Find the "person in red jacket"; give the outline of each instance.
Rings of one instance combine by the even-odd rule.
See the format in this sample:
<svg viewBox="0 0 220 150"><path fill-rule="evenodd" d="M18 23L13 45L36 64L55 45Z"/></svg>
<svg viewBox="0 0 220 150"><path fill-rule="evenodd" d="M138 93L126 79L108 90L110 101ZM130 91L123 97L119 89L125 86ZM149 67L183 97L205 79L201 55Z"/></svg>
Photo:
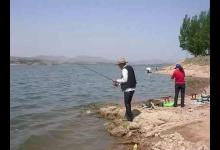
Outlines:
<svg viewBox="0 0 220 150"><path fill-rule="evenodd" d="M176 64L176 67L174 68L175 70L172 75L171 78L172 79L176 78L175 79L175 92L174 103L174 107L177 107L177 103L178 99L179 91L181 91L181 107L182 107L186 106L184 105L185 91L185 73L181 65L180 64Z"/></svg>

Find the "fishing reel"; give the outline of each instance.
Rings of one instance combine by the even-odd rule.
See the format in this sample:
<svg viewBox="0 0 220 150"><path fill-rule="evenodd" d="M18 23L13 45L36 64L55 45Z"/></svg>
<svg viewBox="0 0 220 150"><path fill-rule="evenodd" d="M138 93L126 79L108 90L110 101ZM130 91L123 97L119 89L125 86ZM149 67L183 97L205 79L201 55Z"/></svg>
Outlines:
<svg viewBox="0 0 220 150"><path fill-rule="evenodd" d="M119 85L119 83L117 81L113 80L113 86L118 87Z"/></svg>

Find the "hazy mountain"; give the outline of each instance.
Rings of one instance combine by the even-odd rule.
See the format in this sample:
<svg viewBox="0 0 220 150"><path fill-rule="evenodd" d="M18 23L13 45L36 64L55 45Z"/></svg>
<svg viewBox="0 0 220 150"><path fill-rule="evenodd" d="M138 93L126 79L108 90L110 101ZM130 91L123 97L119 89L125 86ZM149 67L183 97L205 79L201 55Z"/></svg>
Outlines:
<svg viewBox="0 0 220 150"><path fill-rule="evenodd" d="M33 57L34 58L44 60L49 60L54 61L52 60L60 61L64 61L68 59L67 57L63 56L48 56L44 55L41 55Z"/></svg>
<svg viewBox="0 0 220 150"><path fill-rule="evenodd" d="M10 63L13 64L20 64L37 65L49 65L66 64L83 63L88 64L105 63L113 63L113 61L100 57L81 56L73 57L75 58L70 58L62 56L51 56L39 55L41 56L31 57L19 57L11 56L10 59Z"/></svg>
<svg viewBox="0 0 220 150"><path fill-rule="evenodd" d="M114 61L104 58L100 57L96 57L86 56L79 56L72 58L68 59L68 62L71 63L93 63L91 64L100 63L113 63Z"/></svg>
<svg viewBox="0 0 220 150"><path fill-rule="evenodd" d="M88 64L107 63L115 63L116 60L112 60L101 57L82 56L73 57L73 58L62 56L53 56L39 55L41 56L29 57L19 57L11 56L10 59L10 63L13 64L19 64L38 65L48 65L67 64L74 64L79 63ZM159 64L172 64L176 62L177 61L167 60L153 59L149 59L147 60L133 61L129 61L130 64L138 65L142 65Z"/></svg>
<svg viewBox="0 0 220 150"><path fill-rule="evenodd" d="M171 60L167 60L153 59L149 59L147 60L141 60L132 62L132 64L141 64L145 65L150 64L172 64L176 62L177 61Z"/></svg>

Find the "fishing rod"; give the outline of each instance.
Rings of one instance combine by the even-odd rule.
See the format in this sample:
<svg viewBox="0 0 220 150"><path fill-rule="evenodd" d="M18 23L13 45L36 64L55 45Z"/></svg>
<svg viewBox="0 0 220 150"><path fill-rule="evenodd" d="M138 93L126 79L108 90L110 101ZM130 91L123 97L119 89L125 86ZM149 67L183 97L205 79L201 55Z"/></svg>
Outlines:
<svg viewBox="0 0 220 150"><path fill-rule="evenodd" d="M82 64L76 64L78 65L93 72L109 80L114 81L114 80L107 76L92 69Z"/></svg>
<svg viewBox="0 0 220 150"><path fill-rule="evenodd" d="M107 76L92 69L88 67L83 64L78 64L76 65L83 67L81 68L87 69L105 78L114 82L114 80ZM159 95L157 96L161 95L159 96L164 95L169 95L169 97L174 97L170 95L173 95L173 92L164 92L166 93L162 93L158 94L160 93L155 94L156 96ZM164 97L168 97L166 96L162 96L162 98Z"/></svg>

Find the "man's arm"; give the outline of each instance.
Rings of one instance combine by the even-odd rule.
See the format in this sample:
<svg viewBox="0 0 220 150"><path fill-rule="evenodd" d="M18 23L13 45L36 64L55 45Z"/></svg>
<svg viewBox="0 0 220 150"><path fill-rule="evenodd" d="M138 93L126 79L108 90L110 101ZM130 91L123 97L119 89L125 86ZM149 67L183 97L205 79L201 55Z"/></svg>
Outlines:
<svg viewBox="0 0 220 150"><path fill-rule="evenodd" d="M128 77L128 73L127 69L124 68L122 71L122 78L120 79L115 80L119 83L123 83L127 82Z"/></svg>

